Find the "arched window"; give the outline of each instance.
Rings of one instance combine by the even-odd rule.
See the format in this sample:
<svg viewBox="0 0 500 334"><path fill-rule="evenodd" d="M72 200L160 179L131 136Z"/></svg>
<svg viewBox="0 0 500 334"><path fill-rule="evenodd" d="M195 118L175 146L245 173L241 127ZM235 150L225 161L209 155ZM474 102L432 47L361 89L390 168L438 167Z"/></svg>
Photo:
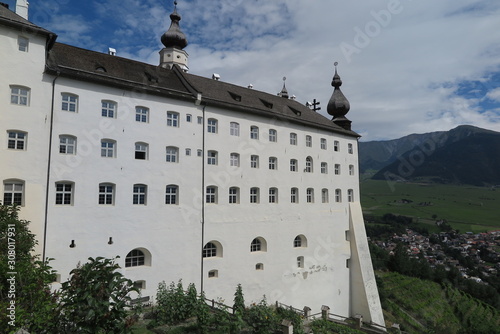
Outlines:
<svg viewBox="0 0 500 334"><path fill-rule="evenodd" d="M151 254L146 249L140 248L141 249L137 248L138 249L134 249L128 253L125 259L125 267L148 266L152 265L151 264Z"/></svg>
<svg viewBox="0 0 500 334"><path fill-rule="evenodd" d="M267 250L267 244L265 240L261 237L256 237L258 238L253 239L250 246L250 251L253 252L266 252Z"/></svg>
<svg viewBox="0 0 500 334"><path fill-rule="evenodd" d="M213 240L209 242L204 245L202 253L203 258L216 257L222 257L222 245L218 242Z"/></svg>
<svg viewBox="0 0 500 334"><path fill-rule="evenodd" d="M307 247L307 240L305 236L303 235L297 235L294 240L293 242L293 246L296 248L303 247Z"/></svg>

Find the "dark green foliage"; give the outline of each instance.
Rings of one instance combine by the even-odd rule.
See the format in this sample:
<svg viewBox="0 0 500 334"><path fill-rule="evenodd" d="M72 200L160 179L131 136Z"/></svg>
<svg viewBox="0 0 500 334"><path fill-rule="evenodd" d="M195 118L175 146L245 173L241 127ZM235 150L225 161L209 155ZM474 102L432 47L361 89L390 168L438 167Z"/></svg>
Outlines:
<svg viewBox="0 0 500 334"><path fill-rule="evenodd" d="M62 284L61 293L61 310L62 316L60 333L73 333L73 332L94 334L99 333L129 333L129 325L127 321L127 305L130 301L129 293L134 290L132 281L124 278L122 274L116 270L120 268L114 259L99 258L89 258L87 263L72 270L70 279Z"/></svg>
<svg viewBox="0 0 500 334"><path fill-rule="evenodd" d="M293 326L293 333L296 334L304 334L304 331L302 323L302 319L301 315L294 310L289 308L277 307L276 310L277 315L280 320L280 324L282 320L288 320L292 322Z"/></svg>
<svg viewBox="0 0 500 334"><path fill-rule="evenodd" d="M242 315L245 309L245 305L244 298L242 290L241 284L238 284L237 287L234 297L234 302L233 309L235 314L239 314Z"/></svg>
<svg viewBox="0 0 500 334"><path fill-rule="evenodd" d="M50 292L49 284L55 280L55 273L49 265L49 258L45 261L40 260L38 256L33 256L34 247L37 243L34 235L28 229L29 222L18 218L18 207L12 206L0 205L0 319L0 333L12 333L22 327L33 333L50 333L54 332L53 324L57 322L57 295ZM9 318L10 313L7 309L11 301L15 301L15 318ZM8 324L14 319L13 326ZM16 274L7 274L15 271ZM11 286L16 290L10 290Z"/></svg>
<svg viewBox="0 0 500 334"><path fill-rule="evenodd" d="M333 323L333 322L322 319L317 319L312 321L310 325L311 328L314 334L331 334L333 333L338 334L363 334L364 332L344 326Z"/></svg>
<svg viewBox="0 0 500 334"><path fill-rule="evenodd" d="M252 329L252 333L257 334L266 334L273 333L280 328L279 318L276 313L274 309L268 306L266 300L265 296L258 304L253 304L248 308L246 310L244 316L244 320Z"/></svg>
<svg viewBox="0 0 500 334"><path fill-rule="evenodd" d="M190 285L190 290L188 294L185 294L181 280L176 284L173 282L167 287L165 282L160 283L158 289L156 298L157 306L156 312L157 316L157 321L162 324L176 324L181 322L190 317L195 315L196 307L198 302L196 296L197 294L194 285Z"/></svg>

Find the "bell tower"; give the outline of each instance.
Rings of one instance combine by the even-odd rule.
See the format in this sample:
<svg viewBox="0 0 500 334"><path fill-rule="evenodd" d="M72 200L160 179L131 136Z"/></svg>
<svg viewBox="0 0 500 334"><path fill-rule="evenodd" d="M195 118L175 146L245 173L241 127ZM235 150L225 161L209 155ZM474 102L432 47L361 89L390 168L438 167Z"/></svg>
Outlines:
<svg viewBox="0 0 500 334"><path fill-rule="evenodd" d="M175 63L180 66L183 71L188 72L188 56L187 52L183 50L187 45L188 43L186 36L181 30L179 24L181 17L177 12L177 1L174 1L174 11L170 14L171 24L169 28L161 37L161 41L164 47L160 52L160 66L166 68L172 68Z"/></svg>

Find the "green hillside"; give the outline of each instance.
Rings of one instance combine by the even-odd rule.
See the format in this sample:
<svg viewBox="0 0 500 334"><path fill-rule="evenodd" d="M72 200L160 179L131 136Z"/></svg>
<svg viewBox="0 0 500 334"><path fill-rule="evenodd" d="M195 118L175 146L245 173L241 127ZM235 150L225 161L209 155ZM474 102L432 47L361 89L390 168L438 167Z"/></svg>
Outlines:
<svg viewBox="0 0 500 334"><path fill-rule="evenodd" d="M439 184L390 182L379 180L364 180L360 182L361 202L364 214L380 216L386 213L391 213L413 217L419 223L425 224L428 229L432 231L436 219L446 219L450 225L461 232L472 232L476 233L500 229L500 189L485 187L464 186Z"/></svg>
<svg viewBox="0 0 500 334"><path fill-rule="evenodd" d="M399 323L402 330L410 334L432 333L455 334L462 333L491 334L500 333L500 313L494 308L473 298L466 294L448 285L442 286L434 282L406 276L391 272L377 272L379 289L385 319L387 324Z"/></svg>

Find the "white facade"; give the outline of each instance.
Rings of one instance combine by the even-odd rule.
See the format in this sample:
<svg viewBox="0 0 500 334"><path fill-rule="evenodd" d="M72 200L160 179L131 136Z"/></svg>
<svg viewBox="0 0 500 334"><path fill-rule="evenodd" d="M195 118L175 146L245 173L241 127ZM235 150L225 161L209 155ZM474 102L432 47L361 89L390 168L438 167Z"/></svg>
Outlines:
<svg viewBox="0 0 500 334"><path fill-rule="evenodd" d="M230 106L195 91L191 99L159 92L154 83L145 90L120 84L107 84L99 80L112 74L103 66L83 80L69 70L60 72L45 69L48 34L29 36L29 52L19 51L17 41L22 32L0 22L0 45L3 62L10 65L0 67L0 127L4 137L0 152L0 178L4 184L4 200L11 198L7 184L23 184L21 217L32 221L31 229L38 236L41 254L54 259L51 263L60 275L61 282L68 279L70 270L89 257L121 257L118 261L126 277L142 283L142 295L154 297L159 282L183 281L186 285L192 282L210 298L221 298L231 305L237 284L242 284L246 302L259 302L265 295L268 302L278 301L299 308L309 306L316 314L323 304L329 306L332 313L344 316L360 315L383 326L383 317L373 276L359 202L357 135L322 120L322 124L278 115L271 111L266 114L250 105ZM306 113L315 113L295 102L248 89L248 93L276 103L285 103ZM30 87L29 104L14 104L11 87ZM9 145L9 133L12 129L27 134L26 144L21 150ZM178 76L195 86L205 79L178 72ZM220 83L220 89L234 89L246 95L243 88ZM170 75L175 69L160 69L160 75ZM106 55L108 63L125 60Z"/></svg>

